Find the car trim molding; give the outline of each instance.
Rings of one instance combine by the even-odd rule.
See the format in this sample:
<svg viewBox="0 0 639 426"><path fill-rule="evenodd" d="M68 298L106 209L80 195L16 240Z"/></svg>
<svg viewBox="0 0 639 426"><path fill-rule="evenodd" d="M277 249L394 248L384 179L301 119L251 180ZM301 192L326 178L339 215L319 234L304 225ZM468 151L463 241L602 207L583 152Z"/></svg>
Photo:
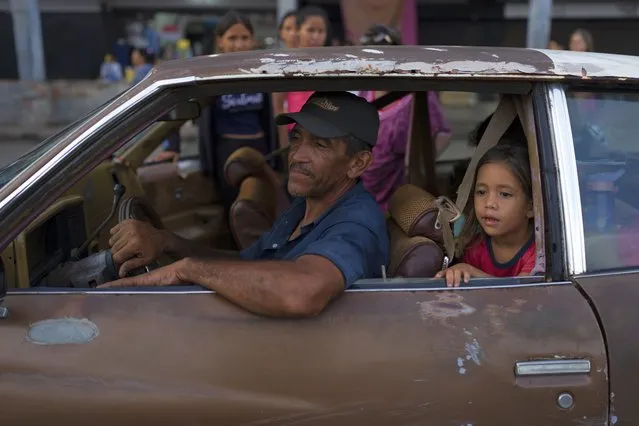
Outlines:
<svg viewBox="0 0 639 426"><path fill-rule="evenodd" d="M215 294L215 291L194 286L188 286L188 288L152 287L145 289L130 288L120 289L87 289L79 288L71 289L49 288L17 288L8 290L8 296L43 295L107 295L196 295ZM562 285L573 285L569 282L544 282L475 286L448 288L443 284L427 288L424 284L406 285L395 285L383 282L383 280L375 280L376 284L358 284L363 287L347 289L345 293L410 292L451 291L464 291L496 289L557 286Z"/></svg>
<svg viewBox="0 0 639 426"><path fill-rule="evenodd" d="M548 109L559 183L559 190L561 201L560 209L562 217L564 238L566 270L570 276L582 274L586 271L585 241L581 201L576 162L570 119L565 92L563 86L558 84L550 84L548 91L549 102Z"/></svg>

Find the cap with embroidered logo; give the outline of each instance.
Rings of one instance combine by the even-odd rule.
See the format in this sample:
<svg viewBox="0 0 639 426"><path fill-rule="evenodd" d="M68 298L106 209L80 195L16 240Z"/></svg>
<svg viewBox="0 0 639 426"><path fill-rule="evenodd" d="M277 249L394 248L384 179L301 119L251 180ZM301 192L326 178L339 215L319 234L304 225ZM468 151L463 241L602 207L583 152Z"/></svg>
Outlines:
<svg viewBox="0 0 639 426"><path fill-rule="evenodd" d="M351 135L372 146L376 144L378 135L379 119L377 109L364 98L348 92L315 92L307 101L299 112L281 114L277 116L276 121L277 125L284 125L296 123L303 127L312 134L320 138L330 139L343 137Z"/></svg>

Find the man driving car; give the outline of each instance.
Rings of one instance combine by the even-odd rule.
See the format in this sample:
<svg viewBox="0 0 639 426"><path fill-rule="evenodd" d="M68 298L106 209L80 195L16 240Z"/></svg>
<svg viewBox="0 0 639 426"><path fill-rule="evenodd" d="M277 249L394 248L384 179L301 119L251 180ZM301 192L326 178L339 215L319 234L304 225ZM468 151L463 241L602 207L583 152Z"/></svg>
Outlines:
<svg viewBox="0 0 639 426"><path fill-rule="evenodd" d="M384 217L375 200L363 187L360 177L372 162L372 148L377 140L379 117L375 107L362 98L347 92L316 92L306 103L300 112L280 115L275 119L278 125L294 124L290 137L288 192L295 198L290 207L258 241L240 253L204 248L143 222L128 220L113 228L110 242L114 260L120 267L120 276L151 262L164 253L183 258L171 264L142 275L127 277L105 285L109 287L196 284L209 288L238 305L254 313L271 316L310 316L319 314L328 304L358 279L378 277L389 260L389 241Z"/></svg>

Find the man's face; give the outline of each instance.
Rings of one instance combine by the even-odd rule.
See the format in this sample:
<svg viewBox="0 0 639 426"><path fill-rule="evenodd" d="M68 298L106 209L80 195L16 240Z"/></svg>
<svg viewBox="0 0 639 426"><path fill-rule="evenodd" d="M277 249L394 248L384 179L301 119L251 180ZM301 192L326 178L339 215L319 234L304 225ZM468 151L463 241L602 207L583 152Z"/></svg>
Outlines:
<svg viewBox="0 0 639 426"><path fill-rule="evenodd" d="M321 198L339 184L358 177L370 163L371 155L367 152L359 153L351 157L347 155L347 142L342 139L324 139L316 137L300 125L296 125L290 133L289 168L288 190L291 195L296 197Z"/></svg>

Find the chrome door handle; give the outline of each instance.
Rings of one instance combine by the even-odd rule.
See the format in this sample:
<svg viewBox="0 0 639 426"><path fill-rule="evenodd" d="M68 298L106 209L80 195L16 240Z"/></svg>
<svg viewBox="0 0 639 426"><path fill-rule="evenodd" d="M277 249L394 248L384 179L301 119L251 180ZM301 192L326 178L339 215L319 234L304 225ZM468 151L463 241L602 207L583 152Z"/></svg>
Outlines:
<svg viewBox="0 0 639 426"><path fill-rule="evenodd" d="M590 360L584 359L557 359L553 360L523 361L515 363L515 376L541 376L554 375L577 374L587 374L591 372L591 365Z"/></svg>

